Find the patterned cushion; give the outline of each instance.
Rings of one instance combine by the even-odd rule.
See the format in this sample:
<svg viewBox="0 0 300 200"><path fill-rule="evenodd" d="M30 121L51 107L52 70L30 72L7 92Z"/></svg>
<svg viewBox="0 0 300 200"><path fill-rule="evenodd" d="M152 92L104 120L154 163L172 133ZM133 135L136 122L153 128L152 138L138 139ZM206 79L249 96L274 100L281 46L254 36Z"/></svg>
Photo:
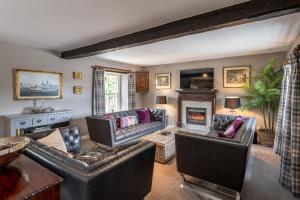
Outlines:
<svg viewBox="0 0 300 200"><path fill-rule="evenodd" d="M124 128L130 126L138 124L138 118L135 116L125 116L127 117L123 117L119 118L120 124L120 128Z"/></svg>

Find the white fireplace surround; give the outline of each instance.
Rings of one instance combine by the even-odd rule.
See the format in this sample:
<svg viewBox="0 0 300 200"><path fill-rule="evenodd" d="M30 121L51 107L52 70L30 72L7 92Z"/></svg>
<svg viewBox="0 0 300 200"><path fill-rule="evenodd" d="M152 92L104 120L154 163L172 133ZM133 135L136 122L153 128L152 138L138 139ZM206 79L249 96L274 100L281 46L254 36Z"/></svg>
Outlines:
<svg viewBox="0 0 300 200"><path fill-rule="evenodd" d="M182 101L181 117L182 121L182 128L187 129L203 131L209 131L211 126L212 121L212 104L211 102L201 101ZM207 122L205 126L203 125L192 124L188 124L187 121L186 111L187 107L192 108L190 107L197 108L206 108L206 118Z"/></svg>

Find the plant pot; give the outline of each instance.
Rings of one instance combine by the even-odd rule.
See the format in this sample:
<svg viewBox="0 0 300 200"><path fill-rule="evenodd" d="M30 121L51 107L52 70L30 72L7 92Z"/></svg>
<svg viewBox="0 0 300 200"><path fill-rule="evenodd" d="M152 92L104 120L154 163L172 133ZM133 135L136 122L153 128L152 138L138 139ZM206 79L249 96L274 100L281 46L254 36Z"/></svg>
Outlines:
<svg viewBox="0 0 300 200"><path fill-rule="evenodd" d="M272 147L273 147L274 143L275 135L275 133L271 133L269 132L265 129L259 129L261 130L257 130L257 134L259 139L259 141L263 146Z"/></svg>

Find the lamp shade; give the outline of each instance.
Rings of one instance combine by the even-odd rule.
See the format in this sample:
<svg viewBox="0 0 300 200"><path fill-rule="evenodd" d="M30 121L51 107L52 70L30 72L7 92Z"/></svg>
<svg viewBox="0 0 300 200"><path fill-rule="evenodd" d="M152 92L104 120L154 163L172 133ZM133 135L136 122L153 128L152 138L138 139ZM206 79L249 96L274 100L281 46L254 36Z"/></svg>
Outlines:
<svg viewBox="0 0 300 200"><path fill-rule="evenodd" d="M241 103L240 105L240 99L239 97L235 97L231 96L232 97L226 97L225 99L225 103L224 107L227 108L231 109L235 109L239 107L240 107Z"/></svg>
<svg viewBox="0 0 300 200"><path fill-rule="evenodd" d="M156 99L156 104L167 104L167 100L166 96L157 96Z"/></svg>

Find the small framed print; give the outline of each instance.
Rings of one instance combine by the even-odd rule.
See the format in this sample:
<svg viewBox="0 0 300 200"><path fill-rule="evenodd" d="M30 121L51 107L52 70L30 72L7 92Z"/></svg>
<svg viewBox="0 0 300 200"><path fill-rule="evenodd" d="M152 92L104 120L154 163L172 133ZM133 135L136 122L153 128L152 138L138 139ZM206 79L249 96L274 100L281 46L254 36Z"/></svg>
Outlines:
<svg viewBox="0 0 300 200"><path fill-rule="evenodd" d="M73 89L73 93L76 94L82 94L82 86L74 86Z"/></svg>
<svg viewBox="0 0 300 200"><path fill-rule="evenodd" d="M155 77L156 89L171 89L171 73L163 73L159 74L156 74Z"/></svg>
<svg viewBox="0 0 300 200"><path fill-rule="evenodd" d="M226 88L241 88L247 85L249 85L250 81L250 66L243 66L239 67L224 67L223 70L223 87Z"/></svg>
<svg viewBox="0 0 300 200"><path fill-rule="evenodd" d="M82 79L82 72L73 72L73 79Z"/></svg>

